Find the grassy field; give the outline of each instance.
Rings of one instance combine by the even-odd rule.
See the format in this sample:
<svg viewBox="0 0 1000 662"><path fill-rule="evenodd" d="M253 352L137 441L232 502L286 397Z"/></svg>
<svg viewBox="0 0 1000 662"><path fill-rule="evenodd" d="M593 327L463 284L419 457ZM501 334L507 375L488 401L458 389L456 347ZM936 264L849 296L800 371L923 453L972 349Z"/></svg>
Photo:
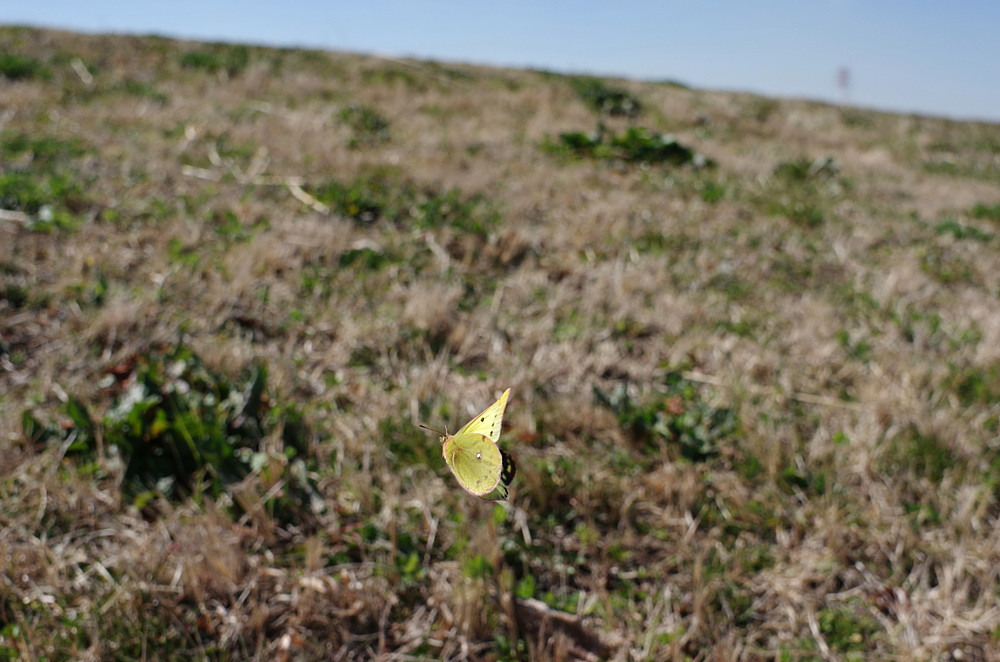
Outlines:
<svg viewBox="0 0 1000 662"><path fill-rule="evenodd" d="M319 52L4 28L0 43L0 659L49 660L439 660L1000 660L1000 126L647 83ZM437 438L417 425L453 429L511 387L502 444L518 461L510 502L482 502L462 491L442 460Z"/></svg>

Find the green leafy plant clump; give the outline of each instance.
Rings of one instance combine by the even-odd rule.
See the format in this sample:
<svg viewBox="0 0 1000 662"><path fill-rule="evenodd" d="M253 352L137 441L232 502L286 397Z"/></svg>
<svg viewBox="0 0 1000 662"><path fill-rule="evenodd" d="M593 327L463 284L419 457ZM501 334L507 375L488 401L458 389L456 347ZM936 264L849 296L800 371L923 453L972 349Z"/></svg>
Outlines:
<svg viewBox="0 0 1000 662"><path fill-rule="evenodd" d="M990 241L995 236L991 233L985 232L974 226L963 224L952 218L948 218L938 223L935 227L935 232L939 235L948 234L958 240L970 239L975 241L984 242Z"/></svg>
<svg viewBox="0 0 1000 662"><path fill-rule="evenodd" d="M348 145L353 148L380 144L390 141L390 122L374 108L369 106L355 104L342 109L337 116L339 120L351 128L353 133Z"/></svg>
<svg viewBox="0 0 1000 662"><path fill-rule="evenodd" d="M43 231L54 228L63 229L72 229L78 225L77 214L87 208L89 204L82 184L68 174L29 173L12 171L0 174L0 208L22 212L30 218L29 227L36 230Z"/></svg>
<svg viewBox="0 0 1000 662"><path fill-rule="evenodd" d="M64 139L39 133L17 132L4 132L0 138L0 208L23 213L29 218L28 226L33 230L72 229L78 225L82 214L91 210L95 206L86 191L88 182L81 177L74 167L81 157L89 153L89 147L77 138Z"/></svg>
<svg viewBox="0 0 1000 662"><path fill-rule="evenodd" d="M0 152L8 159L14 160L25 159L29 161L32 169L51 170L66 160L83 155L87 152L87 148L79 138L63 139L50 136L23 132L7 132L0 135Z"/></svg>
<svg viewBox="0 0 1000 662"><path fill-rule="evenodd" d="M713 406L700 398L696 384L683 378L679 372L670 371L664 377L662 390L645 402L637 403L624 385L609 393L595 387L594 392L597 402L615 413L623 429L627 430L649 449L658 450L664 445L676 445L683 457L696 462L705 461L718 455L724 442L739 432L739 421L731 409Z"/></svg>
<svg viewBox="0 0 1000 662"><path fill-rule="evenodd" d="M494 205L482 195L466 195L457 190L438 191L379 175L364 175L352 181L329 180L312 188L311 194L334 211L350 218L365 226L386 220L401 228L435 229L445 227L478 235L485 235L499 222L499 214Z"/></svg>
<svg viewBox="0 0 1000 662"><path fill-rule="evenodd" d="M814 159L800 158L782 162L775 166L771 175L757 195L758 202L770 215L783 216L799 226L809 228L818 228L831 218L833 204L845 191L847 187L833 158L827 157Z"/></svg>
<svg viewBox="0 0 1000 662"><path fill-rule="evenodd" d="M578 97L596 112L602 115L616 116L632 118L638 116L642 110L642 104L637 98L622 88L611 85L599 78L587 77L578 77L571 79L571 84Z"/></svg>
<svg viewBox="0 0 1000 662"><path fill-rule="evenodd" d="M990 220L996 222L1000 222L1000 203L994 204L978 203L969 210L970 215L975 218Z"/></svg>
<svg viewBox="0 0 1000 662"><path fill-rule="evenodd" d="M242 72L248 65L251 59L250 50L247 46L241 45L223 44L208 44L201 49L189 51L180 56L180 65L185 68L206 70L212 73L223 72L230 76L234 76Z"/></svg>
<svg viewBox="0 0 1000 662"><path fill-rule="evenodd" d="M65 408L72 425L60 429L46 426L26 410L22 423L25 438L40 442L69 442L68 452L85 460L94 460L99 440L119 453L125 464L123 491L141 505L157 494L175 501L205 492L217 496L228 486L243 478L262 462L266 439L280 429L282 447L289 458L305 459L309 435L301 415L295 409L279 408L270 403L266 390L267 369L261 364L253 366L240 381L233 381L212 371L189 348L178 346L166 353L157 353L141 359L124 381L119 395L103 417L96 420L81 401L72 397Z"/></svg>
<svg viewBox="0 0 1000 662"><path fill-rule="evenodd" d="M37 79L46 80L51 78L51 71L38 60L9 52L0 52L0 76L10 80L26 80Z"/></svg>
<svg viewBox="0 0 1000 662"><path fill-rule="evenodd" d="M690 164L696 167L709 167L714 165L713 161L680 142L671 134L660 134L642 127L630 127L619 135L608 135L602 124L594 135L577 132L561 133L557 142L545 144L545 148L551 152L568 154L578 157L613 160L629 163L662 164L678 166Z"/></svg>

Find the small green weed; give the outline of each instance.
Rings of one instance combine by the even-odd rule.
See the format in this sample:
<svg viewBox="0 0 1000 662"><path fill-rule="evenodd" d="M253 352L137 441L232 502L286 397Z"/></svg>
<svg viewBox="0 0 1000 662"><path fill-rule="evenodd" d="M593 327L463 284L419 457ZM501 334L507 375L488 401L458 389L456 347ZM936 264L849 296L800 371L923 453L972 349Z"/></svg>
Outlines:
<svg viewBox="0 0 1000 662"><path fill-rule="evenodd" d="M542 148L552 153L570 155L583 158L614 160L630 163L680 165L691 164L697 167L713 167L714 162L677 141L675 137L669 134L660 134L642 127L630 127L619 135L608 135L601 124L597 132L591 135L580 132L571 132L561 133L557 142L547 141L543 143Z"/></svg>
<svg viewBox="0 0 1000 662"><path fill-rule="evenodd" d="M921 257L920 266L921 270L944 285L967 284L973 284L974 280L973 268L964 257L948 247L940 246L931 246L926 249Z"/></svg>
<svg viewBox="0 0 1000 662"><path fill-rule="evenodd" d="M774 168L772 176L757 197L757 202L768 214L783 216L802 227L813 228L822 225L828 218L832 199L839 195L844 187L837 168L831 158L813 160L799 159L780 163Z"/></svg>
<svg viewBox="0 0 1000 662"><path fill-rule="evenodd" d="M338 263L341 268L361 269L365 271L378 271L390 264L397 262L397 258L386 252L369 247L351 248L339 256Z"/></svg>
<svg viewBox="0 0 1000 662"><path fill-rule="evenodd" d="M30 228L39 231L75 229L79 222L78 215L91 208L92 204L85 192L86 187L72 167L72 160L87 153L89 149L78 139L64 139L51 136L9 132L0 135L0 154L7 162L16 164L15 169L4 171L0 165L0 208L23 212L31 218Z"/></svg>
<svg viewBox="0 0 1000 662"><path fill-rule="evenodd" d="M208 215L206 226L212 229L217 236L228 244L247 241L257 233L269 227L269 221L265 219L258 219L250 223L244 223L232 209L212 210Z"/></svg>
<svg viewBox="0 0 1000 662"><path fill-rule="evenodd" d="M432 229L447 227L474 234L484 235L496 225L500 215L486 197L478 195L467 196L455 189L442 192L421 188L408 183L401 183L377 176L364 176L347 183L330 180L314 188L312 194L335 211L363 224L370 224L385 219L400 227L413 227L421 229Z"/></svg>
<svg viewBox="0 0 1000 662"><path fill-rule="evenodd" d="M1000 401L1000 363L994 363L984 368L974 367L969 367L962 369L953 369L951 374L944 384L957 395L962 406L983 405L992 405Z"/></svg>
<svg viewBox="0 0 1000 662"><path fill-rule="evenodd" d="M836 332L835 336L838 343L847 353L850 358L867 363L871 357L872 349L872 345L864 338L856 339L852 339L850 332L845 329L841 329Z"/></svg>
<svg viewBox="0 0 1000 662"><path fill-rule="evenodd" d="M935 227L935 231L937 235L950 234L957 240L970 239L977 241L984 242L991 240L994 235L990 233L985 232L974 226L960 224L956 219L947 219L938 223Z"/></svg>
<svg viewBox="0 0 1000 662"><path fill-rule="evenodd" d="M19 172L0 173L0 208L24 212L32 217L31 228L40 231L55 229L69 230L77 226L78 220L75 214L86 209L89 205L82 184L67 174L54 174L50 175Z"/></svg>
<svg viewBox="0 0 1000 662"><path fill-rule="evenodd" d="M752 606L752 595L748 588L733 580L728 560L718 551L713 548L703 561L702 570L704 579L711 587L705 598L706 613L710 621L725 620L734 620L738 623L746 623L751 616Z"/></svg>
<svg viewBox="0 0 1000 662"><path fill-rule="evenodd" d="M223 71L230 76L234 76L240 73L248 66L250 59L250 51L248 46L217 43L207 45L201 50L190 51L181 55L180 62L182 67L192 69L202 69L214 73Z"/></svg>
<svg viewBox="0 0 1000 662"><path fill-rule="evenodd" d="M130 78L125 80L121 83L120 88L125 94L150 100L160 105L166 104L170 97L161 91L152 84L143 82Z"/></svg>
<svg viewBox="0 0 1000 662"><path fill-rule="evenodd" d="M636 237L632 242L632 246L641 254L648 253L656 255L667 254L673 255L689 251L695 251L700 245L700 239L684 232L665 234L655 230L649 230Z"/></svg>
<svg viewBox="0 0 1000 662"><path fill-rule="evenodd" d="M81 307L99 307L103 305L107 297L108 285L107 279L102 271L98 270L94 278L93 282L85 281L69 287L69 292Z"/></svg>
<svg viewBox="0 0 1000 662"><path fill-rule="evenodd" d="M724 184L720 182L712 180L704 180L698 184L697 189L700 196L703 201L710 204L714 204L721 201L725 197L726 191Z"/></svg>
<svg viewBox="0 0 1000 662"><path fill-rule="evenodd" d="M1000 203L994 204L978 203L969 210L969 215L975 218L1000 222Z"/></svg>
<svg viewBox="0 0 1000 662"><path fill-rule="evenodd" d="M958 466L961 461L947 444L932 434L926 434L911 426L908 430L890 441L882 467L883 471L890 475L903 476L911 472L936 484L940 484L946 472Z"/></svg>
<svg viewBox="0 0 1000 662"><path fill-rule="evenodd" d="M389 141L390 137L389 129L390 125L388 120L372 107L361 105L351 105L341 110L337 118L353 130L353 135L350 139L349 146L353 148L365 146L377 145Z"/></svg>
<svg viewBox="0 0 1000 662"><path fill-rule="evenodd" d="M202 257L194 246L185 246L183 241L176 237L169 240L167 246L167 255L170 262L176 264L182 265L192 269L196 267L201 261Z"/></svg>
<svg viewBox="0 0 1000 662"><path fill-rule="evenodd" d="M753 285L734 273L718 272L707 282L706 287L710 289L722 292L728 301L738 302L747 300L748 297L753 294L754 290Z"/></svg>
<svg viewBox="0 0 1000 662"><path fill-rule="evenodd" d="M678 142L675 137L669 134L659 134L641 127L629 127L622 135L611 137L610 146L620 159L630 162L649 163L665 163L673 165L681 165L696 162L697 155L692 149Z"/></svg>
<svg viewBox="0 0 1000 662"><path fill-rule="evenodd" d="M52 74L48 68L36 59L25 57L9 52L0 52L0 75L10 80L29 80L33 79L44 80L49 80Z"/></svg>
<svg viewBox="0 0 1000 662"><path fill-rule="evenodd" d="M31 299L28 288L18 283L5 283L0 286L0 302L3 302L7 308L15 310L26 307Z"/></svg>
<svg viewBox="0 0 1000 662"><path fill-rule="evenodd" d="M0 151L8 161L27 156L30 161L31 171L41 170L49 172L56 166L61 165L64 160L84 155L87 150L82 141L76 138L64 139L47 136L33 136L23 132L19 133L6 133L0 136Z"/></svg>
<svg viewBox="0 0 1000 662"><path fill-rule="evenodd" d="M922 165L925 171L932 174L961 178L974 178L995 182L999 173L996 156L1000 151L1000 142L991 137L980 140L970 139L959 140L955 142L948 140L930 144L926 150Z"/></svg>
<svg viewBox="0 0 1000 662"><path fill-rule="evenodd" d="M372 223L386 217L392 218L405 212L398 201L401 196L397 188L389 179L377 176L362 176L352 181L345 183L335 180L330 180L311 188L312 195L338 213L346 216L362 224Z"/></svg>
<svg viewBox="0 0 1000 662"><path fill-rule="evenodd" d="M761 320L755 319L748 315L744 315L735 319L719 320L716 324L716 328L743 338L753 338L758 334L761 326Z"/></svg>
<svg viewBox="0 0 1000 662"><path fill-rule="evenodd" d="M804 467L790 465L785 467L777 477L777 484L789 493L799 491L809 494L823 494L826 490L827 481L825 473Z"/></svg>
<svg viewBox="0 0 1000 662"><path fill-rule="evenodd" d="M638 116L642 110L642 105L639 100L622 88L610 85L599 78L587 77L576 77L571 79L570 83L579 98L598 114L632 118Z"/></svg>
<svg viewBox="0 0 1000 662"><path fill-rule="evenodd" d="M701 462L717 456L723 442L731 438L738 432L739 423L732 409L715 407L701 400L697 385L685 379L678 372L668 372L663 379L665 389L655 395L647 403L637 404L630 396L627 388L622 386L608 394L595 386L594 391L598 403L615 412L623 429L627 430L649 450L660 450L663 445L678 445L681 455L692 461Z"/></svg>
<svg viewBox="0 0 1000 662"><path fill-rule="evenodd" d="M604 142L603 131L599 130L596 134L588 134L581 132L568 132L560 133L557 142L546 140L542 145L542 149L556 154L569 155L581 158L602 158L606 159L613 158L609 148Z"/></svg>
<svg viewBox="0 0 1000 662"><path fill-rule="evenodd" d="M192 351L180 345L168 353L148 356L136 366L134 377L99 422L78 399L70 398L65 409L72 425L61 429L47 428L26 411L21 422L24 436L30 440L73 439L68 451L86 459L94 457L99 429L106 445L116 448L126 464L123 490L141 506L155 493L177 500L204 490L217 496L225 486L239 480L264 463L262 443L272 430L280 430L286 458L305 458L308 434L300 414L293 408L272 406L266 392L267 371L262 364L254 367L238 382L210 371ZM299 471L296 478L290 476L290 491L307 487L304 472Z"/></svg>
<svg viewBox="0 0 1000 662"><path fill-rule="evenodd" d="M422 75L416 67L410 68L389 64L372 66L362 72L362 80L366 85L387 86L399 84L415 90L425 90L428 86L428 81L426 75Z"/></svg>
<svg viewBox="0 0 1000 662"><path fill-rule="evenodd" d="M826 608L818 612L817 617L819 628L830 648L845 655L845 659L858 661L868 659L866 653L873 651L881 628L876 620L868 611L867 605L862 600L852 599L843 604Z"/></svg>
<svg viewBox="0 0 1000 662"><path fill-rule="evenodd" d="M933 311L926 311L920 308L909 307L901 312L893 314L893 321L898 325L904 340L909 343L918 343L924 347L938 351L952 351L963 347L976 346L982 338L982 332L974 322L970 322L969 326L962 328L947 327L940 314Z"/></svg>

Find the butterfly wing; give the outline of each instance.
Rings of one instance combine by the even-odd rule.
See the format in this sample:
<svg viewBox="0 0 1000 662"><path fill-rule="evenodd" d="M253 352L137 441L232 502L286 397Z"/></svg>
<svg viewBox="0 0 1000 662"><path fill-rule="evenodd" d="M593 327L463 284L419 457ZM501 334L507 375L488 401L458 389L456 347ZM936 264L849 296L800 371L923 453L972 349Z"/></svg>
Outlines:
<svg viewBox="0 0 1000 662"><path fill-rule="evenodd" d="M502 394L497 401L471 420L456 433L455 437L465 434L476 434L484 436L494 443L499 440L502 424L502 418L506 407L510 389L508 388Z"/></svg>
<svg viewBox="0 0 1000 662"><path fill-rule="evenodd" d="M484 498L496 489L502 478L504 466L503 454L492 440L479 433L460 432L455 435L446 437L442 449L443 456L450 469L462 487L472 494Z"/></svg>
<svg viewBox="0 0 1000 662"><path fill-rule="evenodd" d="M509 493L509 487L513 480L516 473L516 465L511 455L503 450L500 450L502 465L500 480L492 492L481 497L486 500L507 500Z"/></svg>

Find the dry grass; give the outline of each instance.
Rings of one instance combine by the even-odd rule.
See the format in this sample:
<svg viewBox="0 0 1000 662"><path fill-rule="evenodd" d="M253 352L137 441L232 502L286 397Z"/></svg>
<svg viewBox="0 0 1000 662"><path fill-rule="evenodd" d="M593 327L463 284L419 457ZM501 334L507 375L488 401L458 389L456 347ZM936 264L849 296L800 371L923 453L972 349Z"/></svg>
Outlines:
<svg viewBox="0 0 1000 662"><path fill-rule="evenodd" d="M623 81L605 81L642 101L638 118L605 117L610 134L634 124L669 133L718 163L705 169L570 157L550 149L561 131L594 131L598 118L563 76L355 56L2 28L0 50L29 62L0 76L0 504L0 659L233 659L1000 660L1000 250L1000 127ZM270 413L250 473L229 481L203 472L182 494L137 499L108 417L140 365L159 362L180 340L224 380L265 364ZM418 423L453 426L512 386L505 442L520 467L511 502L496 507L461 492ZM70 414L77 401L97 420L90 456L73 444L86 432ZM21 429L25 411L62 427L44 440ZM366 213L345 189L381 206Z"/></svg>

